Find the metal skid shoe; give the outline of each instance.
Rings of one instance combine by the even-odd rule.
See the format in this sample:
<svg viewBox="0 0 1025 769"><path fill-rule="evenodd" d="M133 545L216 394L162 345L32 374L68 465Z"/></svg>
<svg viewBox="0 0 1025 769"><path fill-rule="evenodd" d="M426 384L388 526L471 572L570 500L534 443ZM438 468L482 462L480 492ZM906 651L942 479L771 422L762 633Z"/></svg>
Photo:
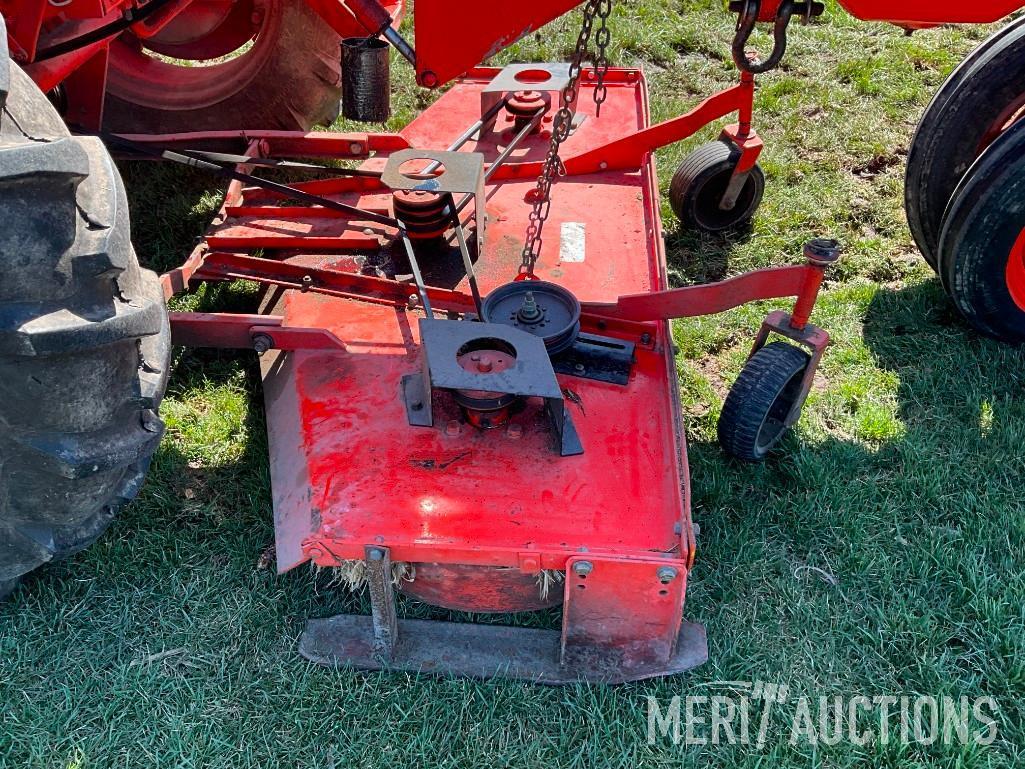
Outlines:
<svg viewBox="0 0 1025 769"><path fill-rule="evenodd" d="M246 133L229 155L224 134L165 137L147 151L217 166L232 180L216 221L186 263L162 278L168 296L200 281L249 280L266 291L260 315L178 313L171 318L175 342L199 346L250 347L261 353L279 572L310 563L366 576L372 615L313 619L301 641L301 653L318 663L474 676L504 675L552 684L574 681L618 682L681 672L707 659L704 630L683 620L687 578L697 553L670 319L716 313L752 300L797 296L793 314L770 317L757 342L776 331L813 349L802 398L829 336L806 323L833 251L802 264L762 270L715 284L669 289L652 152L734 112L739 122L724 129L741 156L731 174L752 167L761 143L749 125L754 82L750 76L678 118L649 126L644 78L637 69L584 70L573 99L566 99L566 67L545 64L471 71L398 134ZM563 606L560 630L398 619L395 592L447 610L512 614ZM254 170L267 166L317 171L317 178L289 186L256 177ZM560 170L548 195L537 196L557 130L565 131ZM547 220L543 237L523 237L540 216ZM332 167L352 158L366 159L360 169ZM600 116L592 95L604 88Z"/></svg>
<svg viewBox="0 0 1025 769"><path fill-rule="evenodd" d="M564 597L562 631L531 628L397 618L389 549L369 546L366 551L367 578L372 607L372 616L344 615L310 621L300 643L300 654L315 663L369 669L386 669L483 678L501 676L549 684L578 682L617 683L686 671L707 661L707 641L703 626L682 620L686 570L660 559L604 559L577 557L570 559ZM644 620L638 625L638 604L643 606Z"/></svg>

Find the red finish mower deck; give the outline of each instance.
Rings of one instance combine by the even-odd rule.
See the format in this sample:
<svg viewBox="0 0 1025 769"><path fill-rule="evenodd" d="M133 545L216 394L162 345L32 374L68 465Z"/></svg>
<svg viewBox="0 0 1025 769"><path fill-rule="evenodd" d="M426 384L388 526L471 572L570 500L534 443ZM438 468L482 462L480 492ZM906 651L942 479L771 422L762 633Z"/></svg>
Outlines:
<svg viewBox="0 0 1025 769"><path fill-rule="evenodd" d="M646 85L637 70L611 70L608 99L596 118L587 71L577 106L577 128L562 148L567 172L556 184L535 277L567 289L583 303L581 341L551 363L541 340L508 327L451 320L476 309L459 247L413 239L428 301L443 319L428 321L415 284L391 278L411 270L395 226L387 157L412 146L421 170L434 157L447 163L440 177L457 192L483 192L462 211L476 242L474 273L484 296L517 277L536 176L549 144L547 130L532 135L504 109L477 134L466 129L512 92L490 89L518 73L536 90L548 75L524 64L505 70L475 70L397 135L249 134L249 155L359 157L376 152L360 169L384 174L302 182L293 187L371 212L368 221L325 206L293 206L280 192L232 183L221 214L188 264L164 278L169 293L196 279L250 278L272 287L265 316L177 316L172 320L179 343L273 348L263 362L279 570L286 571L311 560L321 567L360 564L370 588L374 616L312 620L300 649L315 661L483 676L501 674L554 683L575 680L622 681L682 671L707 659L703 628L681 621L687 577L695 556L685 450L668 318L716 312L758 297L801 295L793 319L780 313L762 331L775 330L814 348L816 363L828 336L804 324L822 277L822 265L776 268L711 286L668 291L652 151L734 111L749 121L752 84L749 78L673 121L648 130ZM563 603L563 631L395 619L394 587L430 603L468 611L523 611ZM510 393L534 396L483 414L456 403L457 388L464 399ZM474 383L500 383L536 365L540 372L527 389L454 385L470 365ZM752 166L761 143L751 131L737 141L745 167ZM412 194L403 210L412 223L429 197ZM476 329L489 329L487 344L463 342ZM198 139L186 136L149 139L174 143Z"/></svg>

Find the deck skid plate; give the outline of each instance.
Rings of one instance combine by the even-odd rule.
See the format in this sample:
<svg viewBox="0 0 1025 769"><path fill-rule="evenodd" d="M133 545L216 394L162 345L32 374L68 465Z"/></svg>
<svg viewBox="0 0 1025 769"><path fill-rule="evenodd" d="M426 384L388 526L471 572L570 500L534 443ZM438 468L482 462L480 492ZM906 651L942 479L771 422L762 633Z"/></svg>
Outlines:
<svg viewBox="0 0 1025 769"><path fill-rule="evenodd" d="M398 621L398 640L389 660L374 651L372 621L369 616L339 615L331 618L310 620L300 642L299 651L305 658L317 664L371 670L407 671L433 675L484 678L499 676L553 685L583 682L612 684L680 673L703 664L708 658L705 628L699 624L683 621L674 654L665 665L622 669L610 656L603 666L570 667L560 664L560 630L408 619Z"/></svg>

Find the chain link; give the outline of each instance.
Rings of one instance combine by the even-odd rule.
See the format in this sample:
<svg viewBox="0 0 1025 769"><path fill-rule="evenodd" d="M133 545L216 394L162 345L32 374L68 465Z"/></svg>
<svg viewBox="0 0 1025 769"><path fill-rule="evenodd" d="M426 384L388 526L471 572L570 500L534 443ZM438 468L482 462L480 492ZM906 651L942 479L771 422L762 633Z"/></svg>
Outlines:
<svg viewBox="0 0 1025 769"><path fill-rule="evenodd" d="M609 36L607 20L612 8L612 0L588 0L583 11L582 25L570 63L568 80L562 91L560 107L553 120L550 145L532 196L533 207L529 217L519 274L523 277L533 278L535 266L541 252L543 228L551 210L551 190L556 177L566 172L560 157L561 144L570 136L574 116L573 109L578 95L580 79L589 48L595 21L599 21L597 40L599 45L598 80L603 102L608 94L603 81L608 68L607 55ZM600 105L598 89L595 93L596 104Z"/></svg>
<svg viewBox="0 0 1025 769"><path fill-rule="evenodd" d="M596 117L600 117L601 107L607 98L608 92L605 80L609 67L608 50L611 39L611 33L608 26L608 22L613 6L612 0L600 0L597 12L599 26L595 34L595 49L594 66L597 82L593 92L594 102L596 106Z"/></svg>

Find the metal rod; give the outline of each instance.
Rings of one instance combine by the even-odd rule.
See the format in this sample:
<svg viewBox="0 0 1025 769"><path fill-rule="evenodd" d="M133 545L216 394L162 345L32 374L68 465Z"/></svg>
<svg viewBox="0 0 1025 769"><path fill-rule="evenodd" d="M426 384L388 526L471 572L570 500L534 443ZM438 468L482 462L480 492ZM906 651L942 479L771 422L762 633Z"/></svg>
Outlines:
<svg viewBox="0 0 1025 769"><path fill-rule="evenodd" d="M525 125L500 154L489 166L484 175L484 182L487 183L493 175L508 159L527 135L533 131L545 113L545 109L539 109L530 122ZM473 198L473 194L468 192L455 207L455 215L458 216Z"/></svg>
<svg viewBox="0 0 1025 769"><path fill-rule="evenodd" d="M496 116L499 111L504 107L508 100L507 96L494 105L478 120L468 128L458 137L451 144L446 151L453 152L457 151L463 146L487 123ZM427 175L431 174L439 168L443 164L437 161L433 161L419 173Z"/></svg>
<svg viewBox="0 0 1025 769"><path fill-rule="evenodd" d="M457 212L453 210L451 216L455 233L458 241L468 281L478 318L483 322L482 301L473 264L471 259L461 221Z"/></svg>
<svg viewBox="0 0 1025 769"><path fill-rule="evenodd" d="M210 162L175 151L153 147L128 140L113 134L100 134L105 143L112 143L145 155L168 160L199 169L208 171L226 178L249 184L281 194L292 199L331 209L347 215L356 221L372 221L398 228L404 232L404 226L396 219L364 210L320 196L314 195L292 187L248 174L229 167Z"/></svg>
<svg viewBox="0 0 1025 769"><path fill-rule="evenodd" d="M398 31L388 25L381 33L384 38L408 61L416 67L416 55L414 50Z"/></svg>
<svg viewBox="0 0 1025 769"><path fill-rule="evenodd" d="M400 237L402 238L421 303L425 311L426 319L434 319L433 313L425 284L414 252L413 247L405 226L400 219Z"/></svg>

